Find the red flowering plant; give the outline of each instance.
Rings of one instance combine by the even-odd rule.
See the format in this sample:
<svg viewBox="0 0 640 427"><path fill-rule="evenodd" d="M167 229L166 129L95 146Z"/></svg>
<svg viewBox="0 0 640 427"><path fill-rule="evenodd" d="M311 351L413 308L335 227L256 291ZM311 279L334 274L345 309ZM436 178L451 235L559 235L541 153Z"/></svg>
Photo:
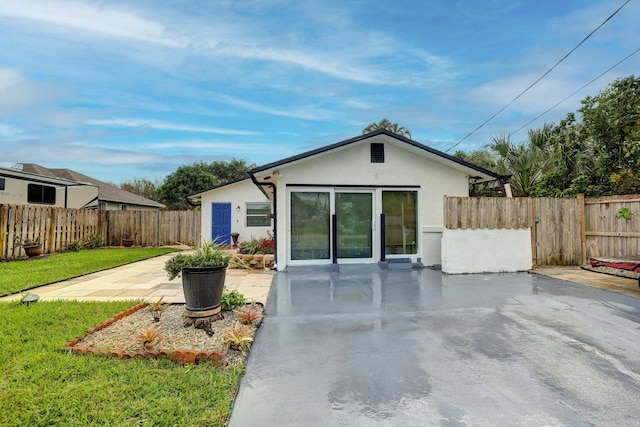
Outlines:
<svg viewBox="0 0 640 427"><path fill-rule="evenodd" d="M274 252L274 247L275 247L273 235L269 232L267 232L267 237L262 239L259 243L258 248L258 250L264 254L273 254Z"/></svg>

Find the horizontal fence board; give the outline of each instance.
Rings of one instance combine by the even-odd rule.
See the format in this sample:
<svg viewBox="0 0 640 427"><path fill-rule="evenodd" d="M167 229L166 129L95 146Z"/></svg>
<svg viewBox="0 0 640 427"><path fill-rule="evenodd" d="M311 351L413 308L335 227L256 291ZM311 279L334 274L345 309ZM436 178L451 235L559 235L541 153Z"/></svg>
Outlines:
<svg viewBox="0 0 640 427"><path fill-rule="evenodd" d="M92 235L101 235L106 246L120 246L122 239L127 232L134 232L134 244L141 246L160 246L180 244L195 246L200 242L201 215L200 211L100 211L80 209L70 209L41 206L9 205L0 205L0 259L7 260L23 258L27 255L18 243L26 238L40 237L44 253L62 252L71 242L88 239Z"/></svg>

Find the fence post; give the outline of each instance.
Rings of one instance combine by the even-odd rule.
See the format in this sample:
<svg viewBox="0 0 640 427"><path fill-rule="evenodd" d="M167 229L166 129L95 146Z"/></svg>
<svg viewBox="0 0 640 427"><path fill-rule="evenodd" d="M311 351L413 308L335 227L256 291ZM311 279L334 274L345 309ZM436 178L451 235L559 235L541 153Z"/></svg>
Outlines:
<svg viewBox="0 0 640 427"><path fill-rule="evenodd" d="M530 205L530 219L531 239L532 261L532 269L537 268L537 261L538 263L537 254L537 235L536 212L536 199L532 197L528 197L528 202Z"/></svg>
<svg viewBox="0 0 640 427"><path fill-rule="evenodd" d="M0 205L0 259L6 259L6 251L8 247L7 221L8 215L8 211L9 205Z"/></svg>
<svg viewBox="0 0 640 427"><path fill-rule="evenodd" d="M55 252L56 248L56 234L57 236L56 227L56 208L50 208L47 213L47 234L45 242L45 253L50 253Z"/></svg>
<svg viewBox="0 0 640 427"><path fill-rule="evenodd" d="M580 223L580 229L581 261L581 265L585 265L587 262L586 237L586 223L585 204L585 200L584 193L579 193L577 196L579 213Z"/></svg>

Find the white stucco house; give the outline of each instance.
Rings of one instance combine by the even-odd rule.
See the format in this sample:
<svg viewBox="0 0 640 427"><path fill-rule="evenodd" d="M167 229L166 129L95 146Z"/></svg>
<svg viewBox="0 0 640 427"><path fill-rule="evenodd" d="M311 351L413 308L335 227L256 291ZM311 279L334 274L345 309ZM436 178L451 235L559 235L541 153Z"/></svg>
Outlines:
<svg viewBox="0 0 640 427"><path fill-rule="evenodd" d="M500 175L385 130L380 130L251 169L246 179L207 190L191 196L202 203L202 239L218 238L220 242L229 242L229 232L240 232L240 240L264 237L267 231L273 232L276 240L276 261L278 270L297 265L337 265L347 263L366 263L404 261L432 265L441 263L441 240L443 229L443 196L468 196L471 184L504 179Z"/></svg>

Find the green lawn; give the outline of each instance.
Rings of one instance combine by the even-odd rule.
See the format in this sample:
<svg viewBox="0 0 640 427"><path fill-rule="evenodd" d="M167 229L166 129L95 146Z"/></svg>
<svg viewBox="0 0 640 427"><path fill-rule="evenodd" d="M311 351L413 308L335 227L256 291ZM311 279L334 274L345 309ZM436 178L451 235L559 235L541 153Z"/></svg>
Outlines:
<svg viewBox="0 0 640 427"><path fill-rule="evenodd" d="M52 301L25 306L16 302L0 303L0 416L0 426L45 425L85 426L90 425L136 426L221 426L225 423L239 380L242 366L223 371L212 362L184 366L167 360L123 360L102 356L74 355L63 348L64 342L81 335L88 328L135 304L135 302L96 302Z"/></svg>
<svg viewBox="0 0 640 427"><path fill-rule="evenodd" d="M0 262L0 296L11 294L38 286L68 279L86 274L153 257L159 255L175 251L177 249L167 248L111 248L107 249L101 249L83 250L79 252L57 253L36 259L20 261Z"/></svg>

